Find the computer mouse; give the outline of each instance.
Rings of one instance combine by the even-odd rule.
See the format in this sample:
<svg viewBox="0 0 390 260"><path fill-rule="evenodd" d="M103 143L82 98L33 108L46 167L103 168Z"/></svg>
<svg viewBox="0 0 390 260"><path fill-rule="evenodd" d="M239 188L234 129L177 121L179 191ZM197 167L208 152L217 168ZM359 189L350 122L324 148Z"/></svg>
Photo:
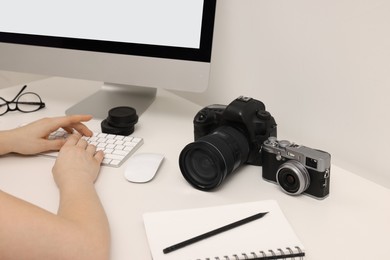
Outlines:
<svg viewBox="0 0 390 260"><path fill-rule="evenodd" d="M156 153L140 153L132 156L128 159L124 166L125 169L124 176L128 181L136 183L145 183L151 181L154 177L158 170L163 160L164 155Z"/></svg>

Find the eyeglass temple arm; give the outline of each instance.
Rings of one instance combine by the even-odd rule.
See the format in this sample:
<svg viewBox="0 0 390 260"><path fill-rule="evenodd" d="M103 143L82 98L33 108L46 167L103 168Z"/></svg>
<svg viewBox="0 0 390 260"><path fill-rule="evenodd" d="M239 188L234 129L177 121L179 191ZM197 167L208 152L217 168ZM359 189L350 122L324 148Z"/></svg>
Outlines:
<svg viewBox="0 0 390 260"><path fill-rule="evenodd" d="M27 86L28 85L24 85L22 88L14 98L10 101L8 102L11 103L15 102L15 101L25 89Z"/></svg>

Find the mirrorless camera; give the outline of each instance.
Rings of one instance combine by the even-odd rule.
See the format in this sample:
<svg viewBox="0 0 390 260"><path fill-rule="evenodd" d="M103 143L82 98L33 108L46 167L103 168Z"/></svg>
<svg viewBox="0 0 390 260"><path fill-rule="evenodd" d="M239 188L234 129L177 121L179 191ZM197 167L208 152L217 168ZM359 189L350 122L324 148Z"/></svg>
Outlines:
<svg viewBox="0 0 390 260"><path fill-rule="evenodd" d="M278 183L284 192L291 195L297 195L303 193L321 200L329 195L331 155L323 151L313 149L300 145L295 144L285 140L278 141L275 137L270 137L264 143L261 151L263 163L262 175L265 180Z"/></svg>
<svg viewBox="0 0 390 260"><path fill-rule="evenodd" d="M185 146L179 157L179 165L184 178L194 187L201 190L210 190L219 186L227 176L244 163L254 165L262 165L260 151L263 143L268 137L277 135L276 122L269 112L265 110L265 106L261 101L248 97L240 96L228 105L210 105L200 110L195 116L193 121L194 127L194 137L195 141Z"/></svg>

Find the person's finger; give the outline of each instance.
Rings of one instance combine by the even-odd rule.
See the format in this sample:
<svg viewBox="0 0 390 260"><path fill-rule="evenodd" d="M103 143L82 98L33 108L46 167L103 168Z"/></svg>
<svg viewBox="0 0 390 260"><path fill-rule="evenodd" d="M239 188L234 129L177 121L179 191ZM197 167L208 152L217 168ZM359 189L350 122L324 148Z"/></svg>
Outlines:
<svg viewBox="0 0 390 260"><path fill-rule="evenodd" d="M102 163L104 156L104 152L101 150L100 150L96 152L94 156L94 157L99 163L100 164Z"/></svg>
<svg viewBox="0 0 390 260"><path fill-rule="evenodd" d="M93 132L86 126L82 124L74 126L61 127L68 133L71 134L75 132L76 131L82 135L84 136L91 137L93 134Z"/></svg>
<svg viewBox="0 0 390 260"><path fill-rule="evenodd" d="M92 132L88 129L89 128L80 122L85 122L91 120L93 116L89 115L72 115L70 116L65 116L53 118L51 120L52 125L51 128L51 132L53 132L60 128L61 128L65 129L68 133L72 133L74 128L75 129L84 135L91 135Z"/></svg>
<svg viewBox="0 0 390 260"><path fill-rule="evenodd" d="M72 125L72 128L78 132L82 135L87 136L89 137L93 135L93 132L85 125L81 123L77 123L79 124Z"/></svg>
<svg viewBox="0 0 390 260"><path fill-rule="evenodd" d="M69 134L73 134L74 130L73 132L73 128L69 127L62 127L63 131L64 130Z"/></svg>
<svg viewBox="0 0 390 260"><path fill-rule="evenodd" d="M77 143L76 145L79 147L86 149L88 145L87 141L85 139L81 138L80 138Z"/></svg>
<svg viewBox="0 0 390 260"><path fill-rule="evenodd" d="M88 144L86 148L86 151L89 153L93 155L94 153L95 155L96 150L96 146L94 145Z"/></svg>
<svg viewBox="0 0 390 260"><path fill-rule="evenodd" d="M73 145L73 146L77 144L79 140L80 138L81 140L81 135L77 133L75 133L73 134L68 136L66 141L64 145Z"/></svg>
<svg viewBox="0 0 390 260"><path fill-rule="evenodd" d="M75 124L81 122L86 122L92 119L92 115L68 115L70 116L59 117L59 119L63 121L64 124L69 125Z"/></svg>

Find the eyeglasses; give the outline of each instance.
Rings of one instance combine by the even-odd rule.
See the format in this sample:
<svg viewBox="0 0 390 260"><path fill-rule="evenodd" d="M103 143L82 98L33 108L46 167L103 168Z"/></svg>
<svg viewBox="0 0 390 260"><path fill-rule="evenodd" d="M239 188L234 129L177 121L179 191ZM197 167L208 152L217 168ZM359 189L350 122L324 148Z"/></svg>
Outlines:
<svg viewBox="0 0 390 260"><path fill-rule="evenodd" d="M26 89L27 85L26 85L22 87L22 88L16 96L10 101L5 100L4 98L0 97L0 116L5 114L10 111L15 111L17 110L26 113L28 113L36 111L45 107L45 103L43 102L38 94L31 92L29 92L21 93ZM15 104L14 108L10 107L11 104Z"/></svg>

